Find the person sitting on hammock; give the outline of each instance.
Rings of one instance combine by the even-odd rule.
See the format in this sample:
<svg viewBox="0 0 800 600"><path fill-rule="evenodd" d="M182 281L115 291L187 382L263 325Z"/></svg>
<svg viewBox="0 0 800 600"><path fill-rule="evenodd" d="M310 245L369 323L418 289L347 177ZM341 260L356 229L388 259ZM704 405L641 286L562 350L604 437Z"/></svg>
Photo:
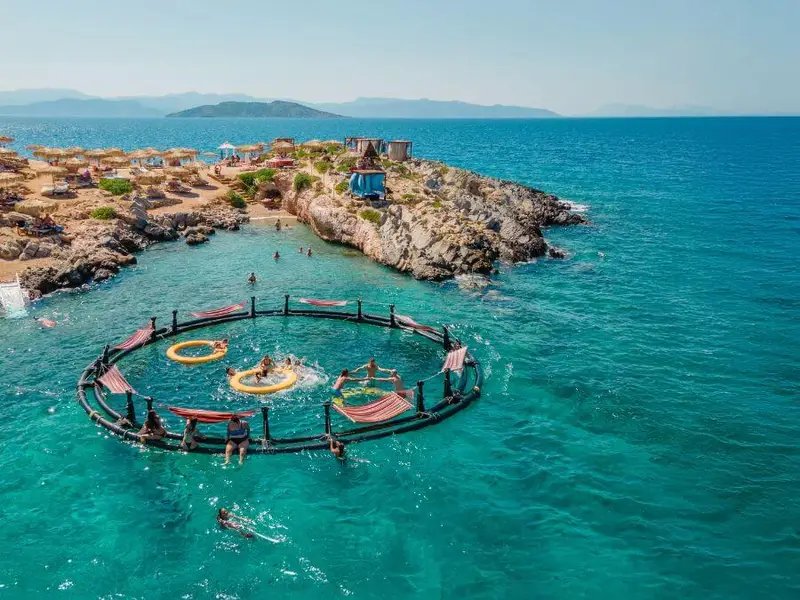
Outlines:
<svg viewBox="0 0 800 600"><path fill-rule="evenodd" d="M184 431L182 440L180 444L181 450L188 451L196 449L199 445L198 439L200 436L197 427L197 417L192 417L187 419L186 425Z"/></svg>
<svg viewBox="0 0 800 600"><path fill-rule="evenodd" d="M247 520L240 517L223 508L220 508L217 515L217 523L222 527L236 532L246 538L254 538L253 534L245 530Z"/></svg>
<svg viewBox="0 0 800 600"><path fill-rule="evenodd" d="M260 383L261 379L268 376L271 369L276 365L269 355L265 355L259 364L259 370L255 374L256 383Z"/></svg>
<svg viewBox="0 0 800 600"><path fill-rule="evenodd" d="M382 368L378 366L376 362L374 357L371 357L368 362L364 365L353 370L352 373L356 373L362 371L366 371L367 375L367 379L376 379L378 372L392 373L391 369Z"/></svg>
<svg viewBox="0 0 800 600"><path fill-rule="evenodd" d="M239 463L243 464L249 445L250 428L248 423L240 419L239 415L233 414L231 417L227 427L227 440L225 450L225 465L229 464L230 458L233 452L238 449L239 453Z"/></svg>
<svg viewBox="0 0 800 600"><path fill-rule="evenodd" d="M213 349L215 352L218 351L223 351L227 350L228 344L228 339L226 338L220 341L214 341L213 344Z"/></svg>
<svg viewBox="0 0 800 600"><path fill-rule="evenodd" d="M154 440L162 440L166 435L166 431L162 424L159 416L155 410L149 410L145 423L138 433L143 441Z"/></svg>

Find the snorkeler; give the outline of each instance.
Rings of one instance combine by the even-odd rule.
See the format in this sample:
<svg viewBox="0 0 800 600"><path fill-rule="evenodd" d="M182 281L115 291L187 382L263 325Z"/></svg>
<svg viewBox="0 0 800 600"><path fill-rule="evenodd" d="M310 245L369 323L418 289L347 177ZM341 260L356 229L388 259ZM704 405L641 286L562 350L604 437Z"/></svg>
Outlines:
<svg viewBox="0 0 800 600"><path fill-rule="evenodd" d="M245 530L245 526L246 520L238 516L223 508L220 508L217 515L217 523L222 527L236 532L244 537L249 539L254 537L253 534Z"/></svg>
<svg viewBox="0 0 800 600"><path fill-rule="evenodd" d="M392 373L391 369L382 368L378 366L376 362L374 357L371 357L368 362L364 365L353 370L352 373L356 373L365 370L367 374L367 379L376 379L378 372Z"/></svg>
<svg viewBox="0 0 800 600"><path fill-rule="evenodd" d="M253 284L255 284L257 280L256 276L254 272L251 272L250 276L248 278L248 283Z"/></svg>

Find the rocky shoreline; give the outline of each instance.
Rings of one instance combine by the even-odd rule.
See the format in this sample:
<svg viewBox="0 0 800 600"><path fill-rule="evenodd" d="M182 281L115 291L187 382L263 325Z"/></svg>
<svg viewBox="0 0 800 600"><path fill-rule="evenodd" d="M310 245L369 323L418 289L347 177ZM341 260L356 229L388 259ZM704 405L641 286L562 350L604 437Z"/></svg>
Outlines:
<svg viewBox="0 0 800 600"><path fill-rule="evenodd" d="M274 180L283 197L283 207L312 229L321 239L342 243L360 250L370 258L420 279L441 280L464 274L490 274L498 261L519 262L547 255L554 258L565 257L564 250L547 245L541 228L553 225L574 225L587 223L581 215L573 212L570 204L553 195L512 182L483 176L434 161L414 159L400 163L383 162L386 173L387 200L360 200L342 188L347 175L338 173L335 166L308 188L295 192L290 174L278 174Z"/></svg>
<svg viewBox="0 0 800 600"><path fill-rule="evenodd" d="M14 241L15 249L8 241L0 249L8 255L18 252L33 257L47 257L53 259L52 265L25 269L20 278L22 284L34 298L64 288L76 288L92 281L97 282L111 278L123 267L137 263L135 254L158 242L173 241L182 238L190 245L206 242L217 229L236 231L250 218L243 212L220 203L203 207L195 211L146 216L138 216L132 211L119 212L116 219L106 221L88 220L80 222L79 230L71 233L70 237L56 235L45 238Z"/></svg>

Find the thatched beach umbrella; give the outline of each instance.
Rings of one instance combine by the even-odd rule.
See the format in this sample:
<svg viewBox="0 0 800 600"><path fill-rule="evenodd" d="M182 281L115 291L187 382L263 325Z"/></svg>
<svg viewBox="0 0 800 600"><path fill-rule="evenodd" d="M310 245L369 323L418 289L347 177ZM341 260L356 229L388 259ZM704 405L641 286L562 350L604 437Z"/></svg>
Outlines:
<svg viewBox="0 0 800 600"><path fill-rule="evenodd" d="M301 147L311 150L320 150L324 147L322 141L316 139L312 139L305 142L301 143Z"/></svg>
<svg viewBox="0 0 800 600"><path fill-rule="evenodd" d="M77 170L81 168L85 168L89 166L89 161L86 159L76 157L72 157L64 161L64 165L68 170L73 171Z"/></svg>
<svg viewBox="0 0 800 600"><path fill-rule="evenodd" d="M112 148L105 148L104 151L106 156L123 156L126 154L125 153L122 149L114 147L110 147Z"/></svg>
<svg viewBox="0 0 800 600"><path fill-rule="evenodd" d="M40 157L48 159L48 160L53 159L63 158L65 155L63 150L59 148L42 147L33 151L33 154Z"/></svg>
<svg viewBox="0 0 800 600"><path fill-rule="evenodd" d="M130 160L125 156L108 156L101 159L102 164L113 167L126 167L130 165Z"/></svg>
<svg viewBox="0 0 800 600"><path fill-rule="evenodd" d="M81 147L73 146L74 147L65 148L63 151L64 155L68 156L73 157L84 154L85 149Z"/></svg>
<svg viewBox="0 0 800 600"><path fill-rule="evenodd" d="M273 144L273 151L282 156L285 156L290 153L294 151L294 145L288 142L280 141Z"/></svg>
<svg viewBox="0 0 800 600"><path fill-rule="evenodd" d="M26 150L32 151L35 150L42 148L44 146L37 144L30 144L26 146Z"/></svg>
<svg viewBox="0 0 800 600"><path fill-rule="evenodd" d="M88 158L100 158L108 156L106 150L100 149L90 149L92 150L87 150L82 154Z"/></svg>
<svg viewBox="0 0 800 600"><path fill-rule="evenodd" d="M184 167L180 166L181 167L170 167L166 169L167 174L173 177L180 179L188 176L192 174L190 170Z"/></svg>
<svg viewBox="0 0 800 600"><path fill-rule="evenodd" d="M38 165L34 167L34 170L41 175L47 175L51 176L54 183L57 177L62 177L68 173L68 171L65 167L59 166L53 166L45 164L46 165Z"/></svg>
<svg viewBox="0 0 800 600"><path fill-rule="evenodd" d="M14 138L8 136L2 135L0 135L0 146L3 145L12 143L14 140Z"/></svg>
<svg viewBox="0 0 800 600"><path fill-rule="evenodd" d="M163 183L166 178L165 174L162 172L147 171L149 172L138 174L135 179L138 184L145 185L157 185Z"/></svg>
<svg viewBox="0 0 800 600"><path fill-rule="evenodd" d="M0 146L0 156L15 156L17 153L13 149Z"/></svg>
<svg viewBox="0 0 800 600"><path fill-rule="evenodd" d="M16 185L24 181L25 177L20 173L7 172L3 173L0 173L0 188L8 188Z"/></svg>

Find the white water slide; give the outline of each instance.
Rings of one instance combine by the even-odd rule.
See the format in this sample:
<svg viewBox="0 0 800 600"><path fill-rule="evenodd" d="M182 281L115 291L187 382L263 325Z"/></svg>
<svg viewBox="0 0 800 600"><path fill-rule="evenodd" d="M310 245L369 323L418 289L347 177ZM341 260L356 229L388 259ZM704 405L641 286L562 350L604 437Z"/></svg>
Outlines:
<svg viewBox="0 0 800 600"><path fill-rule="evenodd" d="M12 282L0 282L0 314L10 318L22 317L27 315L26 305L28 300L28 296L21 286L18 277Z"/></svg>

